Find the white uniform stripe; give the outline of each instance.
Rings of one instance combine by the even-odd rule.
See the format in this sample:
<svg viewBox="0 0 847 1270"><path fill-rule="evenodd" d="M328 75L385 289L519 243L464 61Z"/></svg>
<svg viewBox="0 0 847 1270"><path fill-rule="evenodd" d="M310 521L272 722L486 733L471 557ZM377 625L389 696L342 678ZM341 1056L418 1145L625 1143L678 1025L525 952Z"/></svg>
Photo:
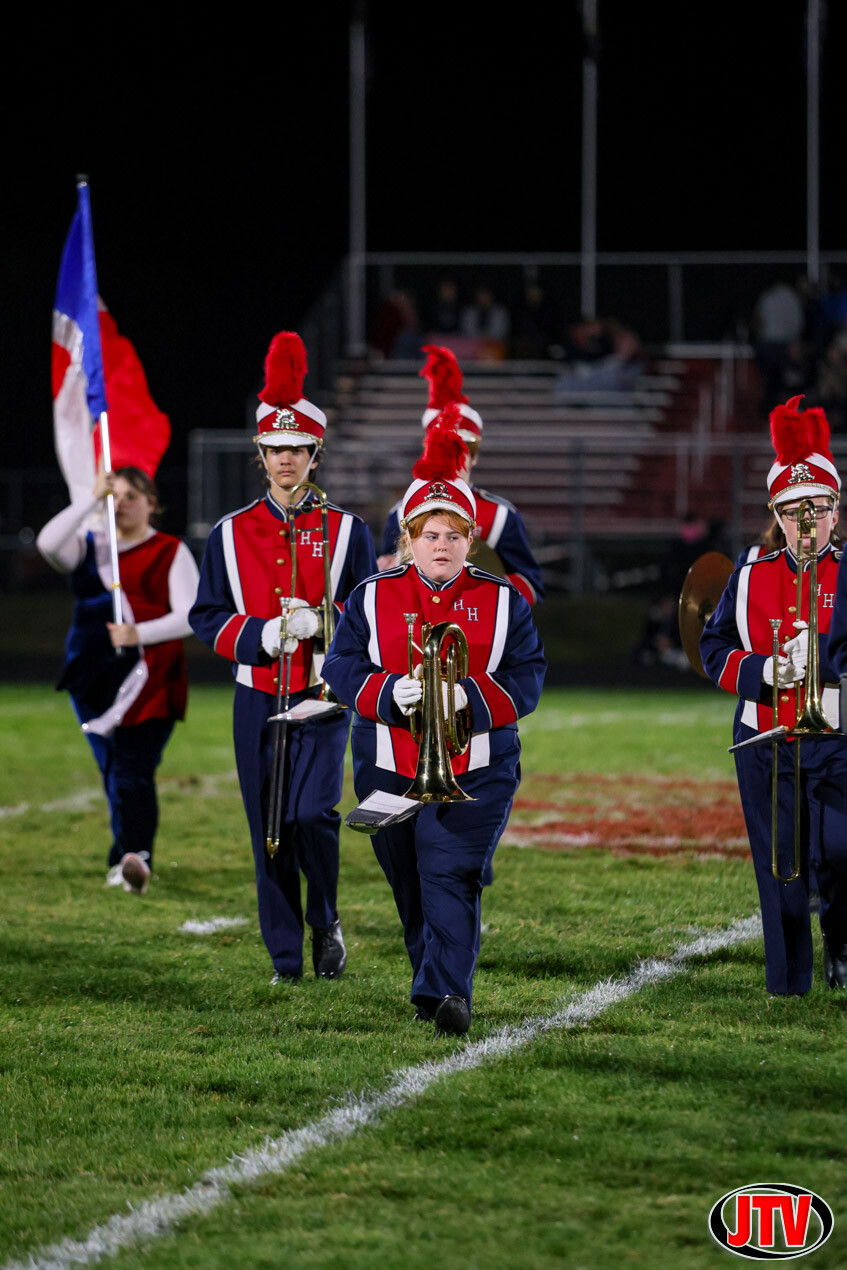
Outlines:
<svg viewBox="0 0 847 1270"><path fill-rule="evenodd" d="M500 537L505 526L508 515L508 508L500 504L497 508L490 532L485 540L487 544L492 550L496 549Z"/></svg>
<svg viewBox="0 0 847 1270"><path fill-rule="evenodd" d="M504 651L509 621L509 610L510 592L508 586L504 586L499 589L494 635L492 640L491 651L486 669L490 673L497 669L501 660Z"/></svg>
<svg viewBox="0 0 847 1270"><path fill-rule="evenodd" d="M231 591L237 612L242 614L246 613L239 573L234 537L233 521L231 519L223 522L221 527L226 571Z"/></svg>
<svg viewBox="0 0 847 1270"><path fill-rule="evenodd" d="M468 771L476 770L488 766L490 761L490 753L489 734L485 732L476 734L471 737Z"/></svg>
<svg viewBox="0 0 847 1270"><path fill-rule="evenodd" d="M376 581L370 581L365 585L364 611L369 630L368 652L371 662L379 667L381 663L376 614Z"/></svg>
<svg viewBox="0 0 847 1270"><path fill-rule="evenodd" d="M736 606L736 621L742 645L747 652L753 652L750 636L748 618L749 584L752 565L746 565L740 569ZM754 730L759 731L757 703L745 698L740 720L744 725ZM736 680L736 690L743 660L740 658Z"/></svg>
<svg viewBox="0 0 847 1270"><path fill-rule="evenodd" d="M821 704L823 712L832 727L837 730L839 728L840 708L840 689L833 687L823 687L821 697Z"/></svg>
<svg viewBox="0 0 847 1270"><path fill-rule="evenodd" d="M333 600L335 599L344 566L349 548L353 519L351 515L345 514L341 520L332 559L330 572Z"/></svg>
<svg viewBox="0 0 847 1270"><path fill-rule="evenodd" d="M736 603L736 621L743 648L748 652L753 651L749 631L748 615L749 585L751 566L747 565L741 568L740 572Z"/></svg>
<svg viewBox="0 0 847 1270"><path fill-rule="evenodd" d="M396 771L396 766L390 732L390 728L386 724L376 723L376 766L385 770Z"/></svg>

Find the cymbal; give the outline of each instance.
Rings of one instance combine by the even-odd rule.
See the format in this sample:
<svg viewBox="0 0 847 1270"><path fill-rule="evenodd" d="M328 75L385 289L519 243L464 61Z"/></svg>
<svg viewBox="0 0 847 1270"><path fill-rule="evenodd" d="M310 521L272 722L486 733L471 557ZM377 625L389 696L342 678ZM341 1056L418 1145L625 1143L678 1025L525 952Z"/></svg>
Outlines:
<svg viewBox="0 0 847 1270"><path fill-rule="evenodd" d="M682 644L690 665L701 677L706 677L699 648L699 640L706 622L716 607L735 566L730 558L719 552L708 552L697 559L687 573L679 599L679 626Z"/></svg>

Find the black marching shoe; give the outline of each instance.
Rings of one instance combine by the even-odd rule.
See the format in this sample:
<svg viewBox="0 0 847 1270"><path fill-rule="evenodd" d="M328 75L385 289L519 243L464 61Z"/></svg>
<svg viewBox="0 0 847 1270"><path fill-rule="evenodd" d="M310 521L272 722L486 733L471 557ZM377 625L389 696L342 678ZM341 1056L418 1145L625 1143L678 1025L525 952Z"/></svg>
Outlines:
<svg viewBox="0 0 847 1270"><path fill-rule="evenodd" d="M826 986L832 989L847 988L847 944L842 948L837 956L831 956L825 937L823 941L824 975Z"/></svg>
<svg viewBox="0 0 847 1270"><path fill-rule="evenodd" d="M464 1035L469 1029L471 1022L471 1010L466 1000L459 995L448 995L443 998L437 1007L435 1013L435 1037L447 1034L452 1035Z"/></svg>
<svg viewBox="0 0 847 1270"><path fill-rule="evenodd" d="M336 919L328 928L312 928L312 953L315 976L330 979L338 979L345 969L347 957L340 920Z"/></svg>

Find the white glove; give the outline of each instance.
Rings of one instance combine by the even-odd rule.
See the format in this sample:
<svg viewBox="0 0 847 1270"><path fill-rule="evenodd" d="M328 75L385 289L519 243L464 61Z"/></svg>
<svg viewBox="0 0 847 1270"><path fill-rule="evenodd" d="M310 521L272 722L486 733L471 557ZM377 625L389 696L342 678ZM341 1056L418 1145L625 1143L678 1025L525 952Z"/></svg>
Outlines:
<svg viewBox="0 0 847 1270"><path fill-rule="evenodd" d="M317 613L309 607L302 607L298 605L295 609L292 605L292 610L289 614L286 623L286 643L292 638L297 641L312 638L317 632L320 624Z"/></svg>
<svg viewBox="0 0 847 1270"><path fill-rule="evenodd" d="M777 686L783 688L791 686L797 678L803 677L796 673L791 659L787 657L778 657L777 662L778 671L777 680ZM765 684L773 686L773 657L768 657L764 664L762 677Z"/></svg>
<svg viewBox="0 0 847 1270"><path fill-rule="evenodd" d="M402 714L407 717L412 714L417 704L421 699L423 690L422 684L419 678L404 676L396 681L392 691L392 695Z"/></svg>
<svg viewBox="0 0 847 1270"><path fill-rule="evenodd" d="M791 661L796 672L795 679L804 678L808 659L808 624L802 621L795 621L794 625L799 634L784 643L784 653Z"/></svg>
<svg viewBox="0 0 847 1270"><path fill-rule="evenodd" d="M263 650L271 657L278 657L280 649L281 621L281 617L277 617L269 620L265 623L262 630L261 643Z"/></svg>
<svg viewBox="0 0 847 1270"><path fill-rule="evenodd" d="M286 621L286 636L284 647L285 653L294 653L301 639L310 638L317 632L319 624L318 615L310 609L307 602L299 597L292 597L286 606L288 613ZM279 657L280 646L282 618L272 618L264 624L261 641L263 649L270 657Z"/></svg>
<svg viewBox="0 0 847 1270"><path fill-rule="evenodd" d="M461 684L456 683L454 689L454 705L457 712L467 706L468 702L467 694ZM446 682L442 682L442 695L445 714L447 710L447 686Z"/></svg>

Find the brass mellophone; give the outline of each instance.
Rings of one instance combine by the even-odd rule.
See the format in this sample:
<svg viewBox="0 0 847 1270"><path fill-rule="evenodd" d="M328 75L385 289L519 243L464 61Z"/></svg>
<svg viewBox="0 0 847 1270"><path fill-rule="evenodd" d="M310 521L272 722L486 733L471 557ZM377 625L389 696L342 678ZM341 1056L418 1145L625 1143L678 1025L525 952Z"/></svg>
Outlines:
<svg viewBox="0 0 847 1270"><path fill-rule="evenodd" d="M424 622L421 632L423 671L421 704L410 716L410 731L420 750L414 781L404 796L425 803L451 801L474 801L459 786L453 774L450 758L465 753L470 741L470 713L467 707L457 712L455 708L455 687L457 680L468 675L468 649L464 631L455 623L443 622L433 626ZM412 634L417 613L405 613L408 635L409 676L413 678L415 641ZM442 693L442 682L446 683L446 705Z"/></svg>

